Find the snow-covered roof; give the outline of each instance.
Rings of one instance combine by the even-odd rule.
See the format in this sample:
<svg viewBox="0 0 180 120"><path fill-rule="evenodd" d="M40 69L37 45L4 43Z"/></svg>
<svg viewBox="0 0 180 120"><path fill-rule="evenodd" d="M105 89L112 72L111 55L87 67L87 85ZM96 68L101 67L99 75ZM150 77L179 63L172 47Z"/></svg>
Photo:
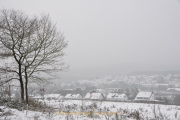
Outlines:
<svg viewBox="0 0 180 120"><path fill-rule="evenodd" d="M64 97L67 98L76 98L83 97L79 94L68 94Z"/></svg>
<svg viewBox="0 0 180 120"><path fill-rule="evenodd" d="M116 93L109 93L107 97L108 98L126 98L127 97L126 94L122 93L124 94Z"/></svg>
<svg viewBox="0 0 180 120"><path fill-rule="evenodd" d="M136 97L137 98L150 98L152 94L152 92L139 92Z"/></svg>
<svg viewBox="0 0 180 120"><path fill-rule="evenodd" d="M104 97L102 93L87 93L85 97L87 99L100 99L101 96Z"/></svg>
<svg viewBox="0 0 180 120"><path fill-rule="evenodd" d="M166 90L170 91L173 90L171 91L176 91L180 92L180 88L169 88Z"/></svg>

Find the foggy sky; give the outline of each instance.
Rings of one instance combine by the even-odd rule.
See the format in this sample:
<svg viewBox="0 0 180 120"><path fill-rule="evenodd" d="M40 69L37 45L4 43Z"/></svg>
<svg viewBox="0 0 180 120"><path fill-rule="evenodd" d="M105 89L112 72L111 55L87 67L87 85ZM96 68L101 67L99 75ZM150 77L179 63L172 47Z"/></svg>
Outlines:
<svg viewBox="0 0 180 120"><path fill-rule="evenodd" d="M72 80L97 77L96 76L126 74L135 71L146 71L150 70L159 71L180 70L180 0L0 0L0 8L11 8L23 11L30 15L37 15L43 13L49 14L53 21L57 23L58 28L63 32L65 37L68 42L68 47L65 51L66 55L64 58L67 65L70 65L70 70L62 75L61 74L62 80Z"/></svg>

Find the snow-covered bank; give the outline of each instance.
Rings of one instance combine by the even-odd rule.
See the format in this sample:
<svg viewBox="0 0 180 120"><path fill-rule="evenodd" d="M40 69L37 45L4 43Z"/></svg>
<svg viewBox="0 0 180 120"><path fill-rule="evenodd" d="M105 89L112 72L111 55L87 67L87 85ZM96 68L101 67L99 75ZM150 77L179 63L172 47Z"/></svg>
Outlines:
<svg viewBox="0 0 180 120"><path fill-rule="evenodd" d="M98 111L104 112L108 110L110 112L118 112L122 111L129 114L135 112L133 111L138 111L140 115L143 120L150 119L154 119L155 117L162 116L167 120L180 120L180 106L170 105L161 105L155 104L157 105L152 104L136 103L132 103L112 102L105 102L89 101L73 100L57 101L53 100L49 101L45 100L46 101L42 101L49 105L54 107L56 112L43 113L43 112L28 111L28 113L25 109L24 111L19 111L15 109L12 109L1 106L0 107L3 111L4 112L0 112L0 120L8 119L19 120L67 120L67 115L57 115L57 112L63 111L67 111L67 108L69 108L69 112L82 112L82 107L87 108L92 105L96 105L95 112L100 112ZM71 116L70 114L69 119L72 120L91 120L93 119L89 116L85 115L75 115ZM95 120L105 120L108 116L111 120L116 120L114 115L109 117L110 116L104 115L99 115L95 117ZM126 118L126 120L133 120L132 116L131 118Z"/></svg>

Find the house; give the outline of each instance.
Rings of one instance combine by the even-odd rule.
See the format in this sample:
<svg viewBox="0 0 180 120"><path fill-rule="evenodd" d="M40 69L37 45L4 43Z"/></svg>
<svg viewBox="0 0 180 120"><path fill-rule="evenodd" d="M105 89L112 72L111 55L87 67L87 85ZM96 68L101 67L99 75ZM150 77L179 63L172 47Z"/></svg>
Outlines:
<svg viewBox="0 0 180 120"><path fill-rule="evenodd" d="M47 94L43 96L45 97L43 98L50 100L60 100L64 98L61 94Z"/></svg>
<svg viewBox="0 0 180 120"><path fill-rule="evenodd" d="M174 92L180 92L180 88L168 88L167 91Z"/></svg>
<svg viewBox="0 0 180 120"><path fill-rule="evenodd" d="M84 99L98 100L104 100L105 98L103 94L101 93L87 93Z"/></svg>
<svg viewBox="0 0 180 120"><path fill-rule="evenodd" d="M112 101L127 101L128 99L129 98L125 95L127 94L122 93L124 94L116 93L110 93L108 94L106 99Z"/></svg>
<svg viewBox="0 0 180 120"><path fill-rule="evenodd" d="M146 102L151 101L155 101L156 99L154 92L144 92L140 91L137 95L135 99L133 100L136 101L145 101Z"/></svg>
<svg viewBox="0 0 180 120"><path fill-rule="evenodd" d="M83 97L79 94L68 94L63 98L68 99L83 99Z"/></svg>

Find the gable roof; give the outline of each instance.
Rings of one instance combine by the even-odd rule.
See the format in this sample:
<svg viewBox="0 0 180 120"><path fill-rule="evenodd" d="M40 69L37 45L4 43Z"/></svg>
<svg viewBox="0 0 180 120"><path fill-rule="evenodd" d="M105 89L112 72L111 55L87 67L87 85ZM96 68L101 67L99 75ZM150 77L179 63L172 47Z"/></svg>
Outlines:
<svg viewBox="0 0 180 120"><path fill-rule="evenodd" d="M68 94L64 97L67 98L76 98L83 97L79 94Z"/></svg>
<svg viewBox="0 0 180 120"><path fill-rule="evenodd" d="M116 93L109 93L107 97L108 98L114 98L118 99L119 98L120 99L128 97L125 95L127 94L122 93L124 94Z"/></svg>
<svg viewBox="0 0 180 120"><path fill-rule="evenodd" d="M152 92L139 92L136 97L137 98L150 98L152 94Z"/></svg>

